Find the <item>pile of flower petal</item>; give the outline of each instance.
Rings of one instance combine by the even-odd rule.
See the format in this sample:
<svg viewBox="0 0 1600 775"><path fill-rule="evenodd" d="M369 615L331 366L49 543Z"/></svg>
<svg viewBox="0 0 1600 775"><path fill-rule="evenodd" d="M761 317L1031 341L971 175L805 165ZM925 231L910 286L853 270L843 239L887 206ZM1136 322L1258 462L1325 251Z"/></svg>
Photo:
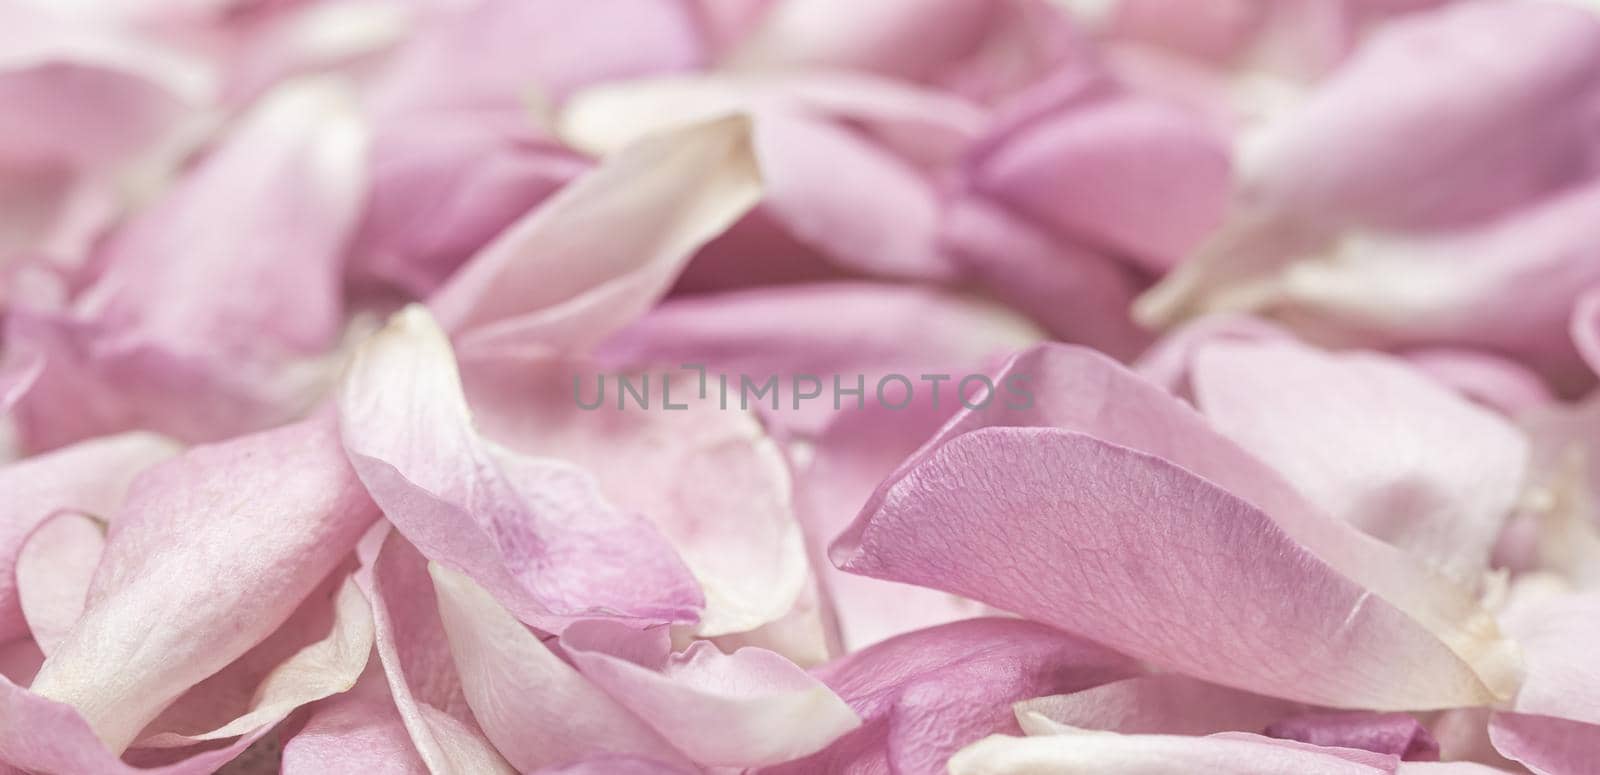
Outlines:
<svg viewBox="0 0 1600 775"><path fill-rule="evenodd" d="M1600 3L1566 0L0 0L0 772L49 774L1050 775L1594 775L1600 766Z"/></svg>

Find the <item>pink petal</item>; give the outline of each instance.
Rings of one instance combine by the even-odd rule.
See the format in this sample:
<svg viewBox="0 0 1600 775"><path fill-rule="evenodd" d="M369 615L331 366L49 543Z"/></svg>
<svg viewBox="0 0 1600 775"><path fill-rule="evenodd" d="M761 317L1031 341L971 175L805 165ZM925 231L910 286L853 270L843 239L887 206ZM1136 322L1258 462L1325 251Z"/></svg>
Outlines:
<svg viewBox="0 0 1600 775"><path fill-rule="evenodd" d="M631 643L618 646L619 633L584 627L563 637L562 646L581 673L650 725L671 744L701 765L743 767L772 765L812 753L861 724L855 713L830 689L778 654L750 646L725 655L707 641L695 641L685 652L664 657ZM655 664L639 664L637 658L646 658Z"/></svg>
<svg viewBox="0 0 1600 775"><path fill-rule="evenodd" d="M477 435L447 339L423 307L413 305L395 316L387 327L368 339L349 366L339 398L340 422L345 446L363 483L391 522L428 557L471 576L522 619L558 632L565 617L612 615L655 622L692 620L704 603L696 583L673 550L641 516L614 508L587 472L566 462L517 454Z"/></svg>
<svg viewBox="0 0 1600 775"><path fill-rule="evenodd" d="M552 766L538 770L536 775L684 775L689 771L655 761L631 756L601 756L570 764Z"/></svg>
<svg viewBox="0 0 1600 775"><path fill-rule="evenodd" d="M176 747L229 738L275 724L302 706L350 690L363 672L374 642L371 609L354 581L341 569L309 596L282 626L247 653L187 691L142 732L138 746L158 748Z"/></svg>
<svg viewBox="0 0 1600 775"><path fill-rule="evenodd" d="M900 635L842 658L815 672L863 718L863 726L816 755L773 770L777 773L846 772L943 772L945 761L955 750L987 734L1018 729L1010 705L1020 699L1055 692L1072 691L1130 675L1137 667L1124 657L1064 633L1028 621L982 617Z"/></svg>
<svg viewBox="0 0 1600 775"><path fill-rule="evenodd" d="M148 433L132 433L83 442L68 448L29 458L0 469L0 490L8 494L0 511L0 642L27 632L18 598L15 562L28 534L54 513L70 511L108 519L121 505L130 483L139 472L177 453L177 446L168 440Z"/></svg>
<svg viewBox="0 0 1600 775"><path fill-rule="evenodd" d="M1038 322L1047 331L1061 340L1085 344L1120 357L1131 357L1149 344L1150 333L1135 325L1128 311L1143 283L1133 270L1109 257L1069 244L993 203L976 196L955 201L945 213L942 235L943 244L974 279L991 288L993 293Z"/></svg>
<svg viewBox="0 0 1600 775"><path fill-rule="evenodd" d="M1467 402L1396 359L1374 353L1327 354L1289 342L1217 343L1205 345L1198 353L1190 377L1199 406L1216 428L1261 459L1268 461L1309 500L1325 511L1422 559L1466 585L1474 585L1487 567L1489 554L1519 496L1528 462L1528 442L1520 431L1500 416Z"/></svg>
<svg viewBox="0 0 1600 775"><path fill-rule="evenodd" d="M540 103L555 104L575 89L597 82L687 69L702 64L706 54L693 3L682 0L596 0L576 10L517 0L493 0L452 8L427 20L427 26L404 48L390 70L380 80L374 100L386 113L427 109L517 108L532 94Z"/></svg>
<svg viewBox="0 0 1600 775"><path fill-rule="evenodd" d="M596 342L642 313L665 292L693 252L755 205L761 186L750 145L748 121L737 116L650 136L607 159L511 227L477 255L430 299L430 307L466 350L539 346L582 347Z"/></svg>
<svg viewBox="0 0 1600 775"><path fill-rule="evenodd" d="M1296 740L1318 746L1355 748L1397 756L1406 761L1438 761L1441 747L1429 731L1413 717L1402 713L1356 713L1313 713L1282 719L1267 727L1263 734L1274 738Z"/></svg>
<svg viewBox="0 0 1600 775"><path fill-rule="evenodd" d="M1018 775L1047 772L1057 775L1154 775L1173 771L1173 767L1219 775L1392 775L1399 765L1398 758L1347 749L1287 743L1259 736L1234 733L1204 737L1149 735L1122 735L1110 732L1073 730L1055 734L1023 738L994 735L961 750L950 760L950 775Z"/></svg>
<svg viewBox="0 0 1600 775"><path fill-rule="evenodd" d="M832 627L842 650L847 654L900 634L991 612L980 603L939 591L841 572L826 561L826 545L846 528L883 479L928 440L958 408L957 395L950 394L937 406L930 395L920 396L906 410L896 410L878 402L838 413L814 441L812 458L797 482L797 493L812 555L830 606Z"/></svg>
<svg viewBox="0 0 1600 775"><path fill-rule="evenodd" d="M1141 659L1223 685L1311 703L1379 709L1420 709L1484 703L1511 694L1515 659L1475 601L1400 553L1316 511L1263 464L1212 431L1186 407L1096 353L1047 345L1018 357L996 381L1011 388L993 407L965 411L882 486L851 528L833 545L833 557L843 570L944 589L1074 631ZM1151 583L1149 567L1181 574L1183 583ZM1182 645L1161 635L1175 626L1187 633ZM1004 566L974 562L976 557L1012 557Z"/></svg>
<svg viewBox="0 0 1600 775"><path fill-rule="evenodd" d="M601 497L621 510L646 518L679 556L705 596L696 635L712 637L750 631L784 616L792 609L806 582L807 570L802 533L793 506L791 476L781 451L752 412L742 410L736 395L723 402L709 376L706 396L699 396L699 375L685 371L647 373L643 389L651 408L646 411L621 396L620 369L609 374L583 362L536 357L468 361L464 375L469 402L478 413L485 437L521 454L576 467L592 476ZM599 380L610 383L602 406L581 409L575 390L587 406ZM626 541L640 542L636 534L595 549L614 557ZM634 599L646 601L668 589L658 583L640 591ZM681 409L666 409L668 400Z"/></svg>
<svg viewBox="0 0 1600 775"><path fill-rule="evenodd" d="M233 759L269 731L271 727L262 727L223 747L203 751L169 765L150 768L129 766L107 750L85 720L70 706L41 697L0 677L0 761L14 767L43 772L94 773L108 775L207 775Z"/></svg>
<svg viewBox="0 0 1600 775"><path fill-rule="evenodd" d="M397 532L387 533L371 565L367 591L373 607L376 647L395 707L412 744L429 772L444 775L472 775L515 772L485 737L469 708L452 656L427 568L428 561Z"/></svg>
<svg viewBox="0 0 1600 775"><path fill-rule="evenodd" d="M686 760L646 724L567 664L489 595L465 576L433 563L429 569L439 601L440 614L461 679L463 691L485 733L508 761L522 773L603 753L632 754L688 766Z"/></svg>
<svg viewBox="0 0 1600 775"><path fill-rule="evenodd" d="M884 375L900 373L918 380L923 373L939 374L983 366L1041 338L1030 323L1000 306L956 294L917 287L862 283L816 283L669 300L600 346L595 357L616 368L702 364L708 371L708 394L721 397L717 374L728 373L730 402L738 402L738 374L761 380L767 375L811 375L825 381L820 398L794 403L792 384L779 386L783 393L776 409L768 402L754 401L763 414L802 434L813 435L843 408L859 403L843 393L835 403L832 378L845 390L855 389L858 374L865 391L864 405ZM954 384L942 384L945 407L955 407Z"/></svg>
<svg viewBox="0 0 1600 775"><path fill-rule="evenodd" d="M309 403L321 375L315 365L296 362L330 348L342 327L341 249L357 218L364 190L365 134L345 96L328 84L300 82L273 92L181 183L111 237L104 254L105 272L64 313L30 309L8 326L7 337L43 351L48 359L38 387L17 408L28 445L47 448L83 437L135 427L151 428L189 440L213 440L279 423L297 416Z"/></svg>
<svg viewBox="0 0 1600 775"><path fill-rule="evenodd" d="M1031 713L1064 726L1132 734L1204 735L1230 731L1258 731L1302 707L1290 702L1239 691L1174 674L1161 674L1128 678L1068 694L1037 698L1016 703L1017 717L1026 723Z"/></svg>
<svg viewBox="0 0 1600 775"><path fill-rule="evenodd" d="M1056 105L1002 135L986 139L970 170L974 189L1055 230L1058 235L1100 250L1129 255L1150 272L1165 272L1188 254L1222 220L1231 190L1228 151L1222 140L1203 121L1162 103L1137 97L1090 97L1069 93Z"/></svg>
<svg viewBox="0 0 1600 775"><path fill-rule="evenodd" d="M15 571L17 597L32 637L44 653L50 654L69 632L83 612L92 579L105 545L104 526L94 519L72 512L58 512L33 530L17 553Z"/></svg>
<svg viewBox="0 0 1600 775"><path fill-rule="evenodd" d="M1524 765L1537 775L1566 775L1588 772L1600 757L1600 726L1564 719L1516 713L1495 713L1490 720L1489 733L1496 749L1502 754Z"/></svg>
<svg viewBox="0 0 1600 775"><path fill-rule="evenodd" d="M1600 72L1600 24L1579 9L1535 2L1454 5L1396 20L1376 32L1293 116L1270 127L1245 150L1243 184L1247 201L1284 212L1335 222L1357 220L1376 224L1449 222L1481 216L1574 180L1584 165L1584 102ZM1525 125L1527 115L1540 115L1536 135L1507 133ZM1500 56L1496 43L1510 36L1527 44Z"/></svg>
<svg viewBox="0 0 1600 775"><path fill-rule="evenodd" d="M424 775L429 772L413 748L403 723L384 682L380 664L374 660L352 690L315 704L304 726L284 744L281 770L284 775L322 775L335 772L357 772L375 775Z"/></svg>
<svg viewBox="0 0 1600 775"><path fill-rule="evenodd" d="M380 129L374 143L371 200L351 250L361 270L423 297L440 287L456 269L504 229L588 167L585 161L535 132L522 111L450 113L418 117Z"/></svg>
<svg viewBox="0 0 1600 775"><path fill-rule="evenodd" d="M1437 381L1450 387L1461 395L1510 417L1518 417L1528 410L1546 405L1555 400L1550 388L1539 376L1513 360L1482 351L1451 348L1426 348L1404 352L1405 359Z"/></svg>
<svg viewBox="0 0 1600 775"><path fill-rule="evenodd" d="M113 526L82 617L45 663L31 688L34 694L73 705L112 751L123 751L144 726L188 688L223 667L269 635L350 550L376 514L341 452L331 421L318 419L216 445L197 447L137 478Z"/></svg>

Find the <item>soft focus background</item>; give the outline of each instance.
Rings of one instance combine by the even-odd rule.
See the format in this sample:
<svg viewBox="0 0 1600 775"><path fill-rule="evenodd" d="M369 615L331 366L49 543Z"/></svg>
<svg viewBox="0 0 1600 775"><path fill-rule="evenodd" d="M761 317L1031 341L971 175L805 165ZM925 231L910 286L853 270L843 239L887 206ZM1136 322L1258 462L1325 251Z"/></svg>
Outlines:
<svg viewBox="0 0 1600 775"><path fill-rule="evenodd" d="M1600 773L1600 672L1575 646L1600 636L1600 398L1591 398L1600 364L1600 2L1545 0L0 0L0 636L0 766L42 771L283 772L942 772L949 756L993 732L1045 738L1067 726L1177 737L1249 732L1396 757L1452 760L1553 775ZM1039 411L996 419L918 397L907 410L806 408L583 413L569 392L573 379L693 364L736 375L863 375L1032 371ZM1035 754L1004 740L965 749L966 773L1121 771L1167 740ZM1213 765L1292 755L1253 740L1173 754ZM1078 499L1120 504L1122 523L1053 516ZM1291 760L1284 772L1366 772ZM1207 524L1173 504L1213 504Z"/></svg>

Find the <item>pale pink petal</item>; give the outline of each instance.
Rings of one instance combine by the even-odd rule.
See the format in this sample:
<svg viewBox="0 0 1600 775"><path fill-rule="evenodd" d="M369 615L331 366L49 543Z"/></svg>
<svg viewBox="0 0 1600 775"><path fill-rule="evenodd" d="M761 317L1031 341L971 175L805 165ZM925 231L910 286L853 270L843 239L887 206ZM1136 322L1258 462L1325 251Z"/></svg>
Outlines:
<svg viewBox="0 0 1600 775"><path fill-rule="evenodd" d="M34 447L47 448L90 435L143 426L191 440L213 440L291 420L309 404L321 373L298 359L320 355L334 344L343 324L340 278L343 243L356 223L365 187L365 133L347 96L331 83L291 83L268 95L187 177L110 238L102 256L106 270L66 311L30 310L8 327L7 336L44 352L47 360L39 385L17 407L25 439Z"/></svg>
<svg viewBox="0 0 1600 775"><path fill-rule="evenodd" d="M1033 775L1040 772L1055 775L1164 775L1178 770L1226 775L1392 775L1399 765L1398 758L1341 748L1323 748L1237 733L1199 737L1152 735L1124 735L1101 731L1070 730L1055 734L1022 738L994 735L965 748L950 759L950 775Z"/></svg>
<svg viewBox="0 0 1600 775"><path fill-rule="evenodd" d="M822 772L942 772L949 754L987 734L1018 731L1010 704L1029 697L1081 689L1129 675L1138 667L1125 657L1062 632L1017 619L983 618L957 622L903 634L842 658L815 672L862 717L864 725L814 756L773 769L774 775Z"/></svg>
<svg viewBox="0 0 1600 775"><path fill-rule="evenodd" d="M1143 378L1162 387L1175 396L1191 399L1193 394L1190 378L1195 356L1205 345L1217 341L1266 342L1295 339L1290 332L1265 320L1243 315L1215 314L1193 320L1162 337L1131 364L1131 368Z"/></svg>
<svg viewBox="0 0 1600 775"><path fill-rule="evenodd" d="M618 368L660 366L678 369L684 364L700 364L708 370L708 394L720 400L719 373L727 374L730 405L739 402L739 374L761 382L769 375L780 375L780 398L775 409L770 400L751 401L764 415L805 436L818 432L841 409L867 404L881 379L896 372L918 380L922 374L956 374L948 383L941 383L946 407L954 409L956 383L968 370L983 367L1043 337L1029 322L1004 308L975 298L917 287L862 283L818 283L671 299L601 345L595 355L602 362ZM794 375L812 375L822 382L819 398L794 401ZM835 402L834 377L842 390L854 390L859 377L864 392L861 400L841 392Z"/></svg>
<svg viewBox="0 0 1600 775"><path fill-rule="evenodd" d="M1509 421L1458 396L1397 359L1371 352L1328 354L1290 342L1214 342L1199 349L1190 376L1198 406L1217 429L1272 466L1320 509L1420 558L1471 587L1487 568L1490 552L1520 494L1529 456L1528 440Z"/></svg>
<svg viewBox="0 0 1600 775"><path fill-rule="evenodd" d="M649 410L624 397L620 370L600 369L584 362L561 359L500 357L467 361L463 375L469 400L478 415L484 436L519 454L575 466L591 475L603 500L648 521L674 549L705 596L696 634L705 638L745 632L781 618L792 609L808 578L803 538L793 505L791 476L783 453L755 416L742 408L735 390L724 403L710 375L705 396L698 394L699 375L674 369L632 378L633 389L643 391ZM649 529L643 525L594 549L615 558L628 541L637 544ZM634 600L658 599L670 587L641 581ZM621 571L639 577L644 567L637 564ZM595 390L605 392L599 407L592 403Z"/></svg>
<svg viewBox="0 0 1600 775"><path fill-rule="evenodd" d="M685 775L691 771L652 760L629 756L601 756L570 764L558 765L543 768L537 771L537 775Z"/></svg>
<svg viewBox="0 0 1600 775"><path fill-rule="evenodd" d="M1515 684L1515 656L1475 600L1407 556L1316 510L1265 465L1214 432L1190 409L1101 356L1074 348L1047 345L1019 356L996 380L1006 389L985 409L964 411L885 483L831 552L844 570L951 591L1076 632L1130 654L1220 684L1294 700L1344 707L1420 709L1484 703L1510 694ZM1179 580L1151 584L1149 568ZM1011 557L1004 566L978 561L982 557Z"/></svg>
<svg viewBox="0 0 1600 775"><path fill-rule="evenodd" d="M429 771L415 751L385 683L379 661L373 659L365 673L351 690L313 705L304 726L284 744L281 770L284 775L323 775L336 772L369 773L373 775L426 775Z"/></svg>
<svg viewBox="0 0 1600 775"><path fill-rule="evenodd" d="M1438 761L1440 754L1440 744L1417 719L1404 713L1339 712L1317 712L1281 719L1266 727L1263 734L1275 738L1293 740L1320 746L1354 748L1397 756L1406 761Z"/></svg>
<svg viewBox="0 0 1600 775"><path fill-rule="evenodd" d="M1569 326L1570 335L1584 361L1593 372L1600 375L1600 288L1592 288L1579 296L1574 306Z"/></svg>
<svg viewBox="0 0 1600 775"><path fill-rule="evenodd" d="M514 772L481 731L467 702L452 656L427 568L428 561L396 531L386 534L368 570L366 585L373 608L376 647L398 715L411 742L429 772L438 775L508 775Z"/></svg>
<svg viewBox="0 0 1600 775"><path fill-rule="evenodd" d="M357 472L392 524L428 557L471 576L520 618L558 632L565 617L612 615L654 622L693 620L704 603L697 584L673 550L642 516L614 507L588 472L568 462L516 453L478 436L448 341L423 307L413 306L397 314L386 328L369 338L349 366L338 401L343 441Z"/></svg>
<svg viewBox="0 0 1600 775"><path fill-rule="evenodd" d="M0 492L7 493L0 511L0 642L27 632L18 599L15 561L29 533L55 512L70 511L108 520L119 508L130 484L141 471L174 455L179 447L165 438L146 433L131 433L82 442L73 446L13 463L0 469Z"/></svg>
<svg viewBox="0 0 1600 775"><path fill-rule="evenodd" d="M1134 677L1085 689L1071 694L1035 698L1016 704L1015 709L1024 729L1032 733L1027 724L1030 714L1065 726L1135 734L1204 735L1229 731L1258 732L1273 722L1304 707L1294 703L1235 690L1176 674L1162 674Z"/></svg>
<svg viewBox="0 0 1600 775"><path fill-rule="evenodd" d="M17 597L32 637L44 654L52 653L59 642L66 636L83 612L92 579L105 545L104 525L97 520L74 512L59 512L33 530L17 553L15 569Z"/></svg>
<svg viewBox="0 0 1600 775"><path fill-rule="evenodd" d="M1544 406L1555 400L1550 388L1538 375L1515 361L1486 351L1452 348L1427 348L1404 352L1402 357L1437 381L1450 387L1461 395L1510 417L1518 417L1528 410Z"/></svg>
<svg viewBox="0 0 1600 775"><path fill-rule="evenodd" d="M632 754L687 766L688 762L647 725L555 654L531 631L469 578L434 563L429 568L464 693L485 733L511 765L524 772L605 753Z"/></svg>
<svg viewBox="0 0 1600 775"><path fill-rule="evenodd" d="M1511 708L1518 713L1563 718L1600 727L1600 665L1594 658L1592 646L1600 635L1600 592L1558 594L1542 600L1531 600L1520 604L1514 601L1502 615L1502 626L1522 647L1526 660L1526 676Z"/></svg>
<svg viewBox="0 0 1600 775"><path fill-rule="evenodd" d="M705 766L754 767L780 763L815 752L862 723L849 706L824 684L774 652L748 646L726 655L708 641L695 641L686 651L662 658L626 644L620 651L610 644L617 636L598 629L586 628L563 637L562 646L582 674L630 710L692 760ZM632 660L642 656L657 664L645 665Z"/></svg>
<svg viewBox="0 0 1600 775"><path fill-rule="evenodd" d="M144 730L138 743L141 747L174 747L233 737L281 721L299 707L350 690L363 672L373 645L373 622L370 608L355 582L343 571L338 571L303 603L279 629L239 659L190 689Z"/></svg>
<svg viewBox="0 0 1600 775"><path fill-rule="evenodd" d="M541 346L581 348L600 340L649 308L668 288L695 250L728 227L758 201L761 189L747 118L732 117L649 136L606 159L508 229L467 263L428 303L466 351Z"/></svg>
<svg viewBox="0 0 1600 775"><path fill-rule="evenodd" d="M31 691L73 705L112 751L123 751L144 726L188 688L217 671L267 637L353 548L377 514L344 457L332 422L321 418L217 445L198 447L139 476L113 523L104 556L93 579L85 612L42 667Z"/></svg>

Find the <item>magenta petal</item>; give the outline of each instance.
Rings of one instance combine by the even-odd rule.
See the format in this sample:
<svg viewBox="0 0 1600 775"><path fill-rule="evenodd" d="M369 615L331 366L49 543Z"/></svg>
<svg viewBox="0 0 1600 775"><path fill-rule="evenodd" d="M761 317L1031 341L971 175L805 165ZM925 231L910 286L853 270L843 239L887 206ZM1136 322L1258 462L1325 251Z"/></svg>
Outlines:
<svg viewBox="0 0 1600 775"><path fill-rule="evenodd" d="M1282 719L1268 726L1263 733L1269 737L1294 740L1321 746L1356 748L1397 756L1406 761L1438 761L1440 753L1439 743L1415 717L1401 713L1357 713L1313 713Z"/></svg>
<svg viewBox="0 0 1600 775"><path fill-rule="evenodd" d="M121 752L150 720L191 686L227 665L273 632L352 549L361 533L378 516L342 454L331 420L317 419L216 445L196 447L138 477L111 528L103 558L93 580L84 614L44 663L31 691L73 705L112 751Z"/></svg>
<svg viewBox="0 0 1600 775"><path fill-rule="evenodd" d="M369 338L350 364L339 399L341 431L354 468L391 523L428 557L474 578L522 620L559 632L562 619L587 615L627 617L652 622L693 620L704 603L697 583L666 541L642 517L616 508L601 494L592 475L569 463L519 454L480 437L475 429L448 341L423 307L413 306L397 314L386 328Z"/></svg>
<svg viewBox="0 0 1600 775"><path fill-rule="evenodd" d="M1212 431L1188 408L1099 355L1050 345L1019 356L998 379L1004 385L1013 374L1023 387L984 409L965 411L885 483L831 552L843 570L951 591L1081 634L1137 657L1214 682L1272 696L1340 707L1417 709L1479 704L1509 695L1515 684L1515 657L1475 601L1404 555L1316 511L1264 465ZM1182 583L1151 583L1150 567L1181 575ZM1188 633L1182 644L1159 635L1174 626ZM977 558L1011 557L998 566Z"/></svg>
<svg viewBox="0 0 1600 775"><path fill-rule="evenodd" d="M1010 703L1039 695L1078 690L1130 675L1138 667L1125 657L1057 630L1021 620L982 617L902 634L842 658L814 672L843 697L864 721L862 728L842 738L818 754L775 769L773 773L851 772L943 772L945 759L957 749L987 734L1017 730Z"/></svg>

